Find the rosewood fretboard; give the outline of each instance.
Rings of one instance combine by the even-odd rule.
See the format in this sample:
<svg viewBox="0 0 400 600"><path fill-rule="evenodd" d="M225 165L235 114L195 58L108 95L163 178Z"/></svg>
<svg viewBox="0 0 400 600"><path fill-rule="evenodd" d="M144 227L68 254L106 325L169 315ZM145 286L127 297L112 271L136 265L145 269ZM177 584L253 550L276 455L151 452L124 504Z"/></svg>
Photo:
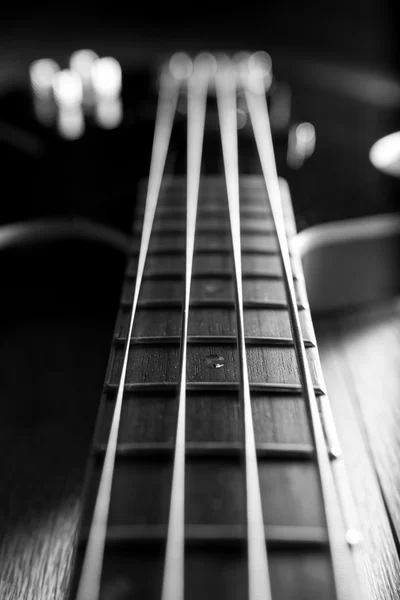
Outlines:
<svg viewBox="0 0 400 600"><path fill-rule="evenodd" d="M210 598L240 600L247 597L246 523L243 425L239 400L239 369L237 348L232 256L225 182L220 177L208 177L201 180L189 322L187 377L185 520L185 596L191 600ZM300 384L277 245L263 180L257 176L240 178L245 332L260 484L273 599L334 599L331 558L316 462ZM176 178L162 185L131 341L110 508L102 578L102 599L160 599L164 564L178 403L177 385L184 276L185 200L185 180ZM78 548L74 583L78 578L111 421L128 324L143 212L143 203L138 206L127 269L91 457L82 529ZM327 403L299 259L291 253L301 322L314 384L320 404ZM289 239L296 233L287 186L282 182L286 228ZM327 411L325 429L329 435L332 425Z"/></svg>

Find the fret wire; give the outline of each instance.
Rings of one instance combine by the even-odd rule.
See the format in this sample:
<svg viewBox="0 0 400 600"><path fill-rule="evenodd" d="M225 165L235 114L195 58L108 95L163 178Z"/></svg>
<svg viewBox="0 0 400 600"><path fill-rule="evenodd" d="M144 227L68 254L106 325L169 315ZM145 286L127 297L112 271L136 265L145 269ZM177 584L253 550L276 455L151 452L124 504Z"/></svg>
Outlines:
<svg viewBox="0 0 400 600"><path fill-rule="evenodd" d="M264 532L264 525L259 478L248 374L244 329L241 251L241 233L240 218L238 152L236 104L236 77L231 65L222 65L216 75L216 90L227 192L235 274L236 292L236 306L239 356L241 365L240 373L241 381L240 393L244 419L245 465L246 490L247 534L248 566L248 584L249 600L265 600L272 599L267 554Z"/></svg>
<svg viewBox="0 0 400 600"><path fill-rule="evenodd" d="M250 383L250 391L254 393L263 393L275 395L282 395L288 394L301 395L302 390L300 384L286 383L278 383L270 382L268 383ZM235 392L241 388L237 382L187 382L187 392L217 393ZM175 394L177 389L177 382L165 382L142 383L129 383L125 384L125 390L128 392L152 393ZM115 393L119 385L109 382L104 385L105 392ZM325 394L325 390L319 386L314 386L314 391L316 395L320 396Z"/></svg>
<svg viewBox="0 0 400 600"><path fill-rule="evenodd" d="M177 256L181 257L185 254L185 250L175 247L174 248L168 247L160 247L148 252L149 256L162 256L166 254L170 256ZM230 255L230 249L223 247L209 247L199 248L195 251L195 255L200 256L218 253L221 256ZM275 256L279 252L273 249L245 248L242 251L242 255L259 257L267 255L268 256ZM138 257L138 251L134 250L129 252L129 257Z"/></svg>
<svg viewBox="0 0 400 600"><path fill-rule="evenodd" d="M242 234L251 235L255 235L264 234L273 236L272 226L272 222L265 227L259 223L256 227L250 226L242 226L241 230ZM211 231L212 233L221 234L229 233L229 229L224 227L217 227L215 221L210 228L210 226L200 224L197 228L197 233L206 234ZM166 236L182 234L182 228L178 226L170 227L164 225L161 227L156 227L154 230L158 236ZM142 227L138 225L134 233L135 234L139 233Z"/></svg>
<svg viewBox="0 0 400 600"><path fill-rule="evenodd" d="M263 461L270 460L301 460L305 461L312 460L314 456L314 450L313 446L309 444L289 443L261 443L256 445L257 454ZM229 458L235 460L241 457L244 448L242 443L228 442L186 442L185 451L185 455L193 459L206 456L216 458L220 457ZM142 442L138 443L124 442L119 442L117 448L117 456L129 457L133 460L138 459L140 460L143 455L151 457L160 457L164 458L175 450L175 444L170 442ZM98 444L94 446L93 452L95 456L102 456L106 449L106 444Z"/></svg>
<svg viewBox="0 0 400 600"><path fill-rule="evenodd" d="M315 550L325 552L328 542L325 528L316 526L271 526L265 525L263 533L269 546L276 548L294 550ZM242 543L246 540L246 528L242 525L210 525L186 524L185 539L186 544L193 546L205 546L209 549L211 544L213 548L222 547L242 547ZM166 533L166 525L147 525L111 525L107 532L107 541L113 545L128 546L135 546L141 548L146 545L157 546L164 541ZM81 538L85 539L85 530Z"/></svg>
<svg viewBox="0 0 400 600"><path fill-rule="evenodd" d="M277 235L282 264L290 318L299 370L301 385L307 409L315 450L327 524L336 594L340 600L355 600L361 597L358 580L353 569L347 546L331 467L317 402L315 396L303 338L301 331L296 299L284 219L282 210L280 184L277 173L263 77L256 68L248 73L243 85L269 200L273 219Z"/></svg>
<svg viewBox="0 0 400 600"><path fill-rule="evenodd" d="M168 528L162 592L162 600L184 600L184 555L185 533L185 474L186 436L185 431L186 409L186 384L188 324L196 226L202 155L208 84L209 63L200 54L194 62L193 72L187 82L187 191L186 232L186 248L183 311L180 344L180 367L178 412Z"/></svg>
<svg viewBox="0 0 400 600"><path fill-rule="evenodd" d="M178 309L182 307L182 302L178 300L160 299L154 299L150 300L143 300L138 302L138 309ZM251 300L247 301L244 301L244 309L277 310L283 311L287 310L287 303L279 301L258 301ZM225 299L217 300L192 300L190 304L192 308L204 309L211 308L225 308L229 309L235 306L234 300ZM132 305L130 302L123 301L120 307L124 310ZM308 308L305 303L298 303L298 308L301 312Z"/></svg>
<svg viewBox="0 0 400 600"><path fill-rule="evenodd" d="M143 279L148 280L164 280L169 279L182 280L183 278L181 273L175 271L153 272L147 272ZM201 279L217 277L226 280L231 280L232 278L230 273L228 273L224 270L215 270L211 271L195 271L192 275L192 279ZM277 273L247 272L243 273L243 280L255 280L260 279L278 281L283 279L282 275ZM134 274L128 270L125 275L126 280L131 280L136 278ZM294 275L294 280L302 281L302 277L299 275Z"/></svg>
<svg viewBox="0 0 400 600"><path fill-rule="evenodd" d="M130 345L129 340L131 336L153 223L162 181L179 92L180 82L164 69L161 76L152 152L140 249L132 308L121 373L109 437L93 514L77 592L76 600L98 600L100 592L102 569L115 460L119 427Z"/></svg>
<svg viewBox="0 0 400 600"><path fill-rule="evenodd" d="M187 345L237 345L237 338L233 335L207 335L203 336L199 335L187 336L186 341ZM258 336L245 336L245 341L247 345L273 347L293 347L293 339L289 337ZM165 346L174 346L181 343L181 337L177 336L164 336L149 336L131 337L130 344L154 345ZM126 336L115 335L113 340L119 345L126 343ZM315 347L315 344L309 339L304 339L306 347Z"/></svg>

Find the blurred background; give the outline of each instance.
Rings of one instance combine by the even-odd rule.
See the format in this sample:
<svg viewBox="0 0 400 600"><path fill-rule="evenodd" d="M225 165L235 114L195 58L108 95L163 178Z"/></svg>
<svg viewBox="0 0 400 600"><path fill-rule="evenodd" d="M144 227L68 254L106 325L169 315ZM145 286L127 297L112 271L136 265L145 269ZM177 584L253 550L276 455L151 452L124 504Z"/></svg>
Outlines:
<svg viewBox="0 0 400 600"><path fill-rule="evenodd" d="M299 186L297 218L300 228L322 221L390 210L397 206L392 195L394 182L369 169L368 152L374 141L397 129L400 100L400 84L398 78L398 2L370 0L364 2L339 0L333 3L281 1L234 4L205 2L199 3L170 3L155 7L145 3L125 4L85 2L18 4L9 3L3 8L0 26L0 93L25 85L28 89L28 68L33 59L51 57L65 67L72 52L81 48L93 48L100 56L113 55L121 62L125 78L135 69L155 64L159 55L182 49L193 51L200 49L264 49L272 55L276 76L290 83L292 90L292 110L294 119L311 121L317 130L318 150L314 158L314 178L304 183L300 174L295 174L293 186ZM18 98L0 103L0 120L21 125L23 111L29 103L28 95L25 102ZM141 86L135 83L123 105L127 111L134 110ZM320 193L324 190L332 190L332 199L321 201ZM65 203L70 206L72 201L70 189ZM343 159L343 153L349 156L350 162ZM5 162L12 160L9 151ZM81 201L78 210L84 210ZM80 154L75 146L74 155Z"/></svg>
<svg viewBox="0 0 400 600"><path fill-rule="evenodd" d="M228 40L238 46L251 45L271 48L275 46L288 47L297 52L305 52L322 57L354 62L377 67L395 66L397 49L398 7L395 1L368 0L361 2L356 0L331 2L322 4L314 0L300 4L293 0L235 4L206 2L198 3L166 3L156 7L145 3L115 3L79 2L75 1L59 3L5 3L2 9L2 20L1 25L3 50L9 45L16 50L18 38L22 46L32 43L40 44L78 41L80 36L93 39L105 37L107 41L124 42L137 48L150 47L156 48L166 44L192 42L196 39L203 44L224 45Z"/></svg>
<svg viewBox="0 0 400 600"><path fill-rule="evenodd" d="M295 52L380 68L395 67L398 53L398 6L394 0L367 0L363 2L355 0L320 3L314 0L300 4L293 0L235 4L206 2L198 3L166 3L156 7L145 3L113 3L79 2L75 1L59 3L6 3L2 8L2 50L21 53L34 43L38 52L41 46L54 43L71 44L81 41L97 40L106 43L126 44L139 51L173 45L197 42L203 45L224 46L228 43L241 47L249 45L271 49L278 47L288 48Z"/></svg>

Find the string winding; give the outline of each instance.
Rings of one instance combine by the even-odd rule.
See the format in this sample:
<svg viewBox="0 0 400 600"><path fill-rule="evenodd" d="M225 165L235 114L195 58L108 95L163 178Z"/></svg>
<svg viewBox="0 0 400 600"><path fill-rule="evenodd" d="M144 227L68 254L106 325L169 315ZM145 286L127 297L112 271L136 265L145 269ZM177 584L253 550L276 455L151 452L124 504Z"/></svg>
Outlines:
<svg viewBox="0 0 400 600"><path fill-rule="evenodd" d="M235 273L237 330L238 334L238 347L240 362L241 389L240 390L244 422L247 528L248 568L248 578L249 600L268 600L272 598L271 592L263 516L251 403L244 329L241 250L240 212L239 201L239 179L236 100L236 76L232 66L228 63L222 65L216 76L216 85L217 99L228 201Z"/></svg>
<svg viewBox="0 0 400 600"><path fill-rule="evenodd" d="M193 74L189 78L187 84L188 109L187 124L187 173L186 247L184 301L182 320L180 346L180 366L178 412L170 506L162 596L162 600L184 600L184 550L185 528L185 434L186 404L186 378L189 310L198 201L207 94L209 69L209 61L206 56L199 55L195 61Z"/></svg>
<svg viewBox="0 0 400 600"><path fill-rule="evenodd" d="M358 580L354 573L348 549L334 481L318 406L315 394L301 329L283 212L282 207L281 190L276 165L268 110L265 93L266 72L263 65L253 58L253 64L246 60L248 68L240 69L244 76L242 81L264 179L268 194L272 217L277 235L287 299L291 326L302 391L308 415L315 451L321 490L325 510L336 592L338 600L355 600L361 597Z"/></svg>
<svg viewBox="0 0 400 600"><path fill-rule="evenodd" d="M161 78L149 178L146 200L135 287L128 332L123 355L123 361L113 416L92 519L79 582L76 596L76 600L98 600L100 592L102 570L110 502L119 428L132 331L154 219L161 186L180 86L179 79L175 78L165 69L162 74Z"/></svg>

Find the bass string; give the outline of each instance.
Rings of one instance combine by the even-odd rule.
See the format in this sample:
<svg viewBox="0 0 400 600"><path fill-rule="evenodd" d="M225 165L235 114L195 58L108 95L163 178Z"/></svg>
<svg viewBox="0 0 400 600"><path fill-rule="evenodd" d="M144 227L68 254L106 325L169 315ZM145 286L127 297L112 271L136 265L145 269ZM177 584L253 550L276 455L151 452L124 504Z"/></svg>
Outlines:
<svg viewBox="0 0 400 600"><path fill-rule="evenodd" d="M233 66L228 59L222 62L216 75L216 91L227 193L235 275L237 334L241 381L240 392L243 415L245 455L246 497L248 572L248 600L271 600L271 591L259 478L250 392L245 342L242 279L240 210L237 123L236 98L236 74Z"/></svg>
<svg viewBox="0 0 400 600"><path fill-rule="evenodd" d="M128 361L130 344L135 316L154 219L162 182L167 155L180 87L180 80L176 77L165 67L161 74L159 95L156 118L148 186L147 191L135 286L128 331L123 354L123 361L111 426L91 523L76 596L76 600L98 600L100 593L101 579L110 502L119 428Z"/></svg>
<svg viewBox="0 0 400 600"><path fill-rule="evenodd" d="M345 534L324 434L301 330L296 298L282 206L280 185L277 173L268 109L266 100L265 77L262 66L253 56L251 65L248 59L240 71L244 75L241 82L243 86L265 183L270 203L272 217L277 236L292 331L303 397L305 401L310 427L315 449L321 490L325 511L336 593L338 600L355 600L361 597L358 580L354 569Z"/></svg>
<svg viewBox="0 0 400 600"><path fill-rule="evenodd" d="M162 600L184 600L184 553L185 531L185 499L186 405L186 384L188 324L197 214L205 120L208 84L211 58L206 55L199 55L194 61L192 74L187 78L187 177L186 200L186 248L184 298L180 342L178 412L170 504L162 594Z"/></svg>

